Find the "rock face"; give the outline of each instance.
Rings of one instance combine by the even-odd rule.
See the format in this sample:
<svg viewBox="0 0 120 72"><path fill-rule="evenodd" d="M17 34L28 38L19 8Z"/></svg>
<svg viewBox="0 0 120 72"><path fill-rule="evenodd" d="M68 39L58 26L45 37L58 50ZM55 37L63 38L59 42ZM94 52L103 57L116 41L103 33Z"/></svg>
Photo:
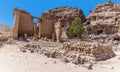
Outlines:
<svg viewBox="0 0 120 72"><path fill-rule="evenodd" d="M108 2L104 4L100 4L93 10L91 10L91 13L87 19L86 24L87 24L86 28L87 26L87 30L89 34L93 34L91 33L96 34L97 34L97 35L102 33L107 34L112 34L118 32L118 25L120 22L120 5L118 4L116 4L112 2Z"/></svg>
<svg viewBox="0 0 120 72"><path fill-rule="evenodd" d="M24 36L24 34L28 34L26 35L31 36L33 35L33 30L34 32L33 27L34 27L33 18L30 14L23 10L18 10L16 7L14 10L14 19L15 17L14 22L13 34L13 38L25 37Z"/></svg>
<svg viewBox="0 0 120 72"><path fill-rule="evenodd" d="M58 41L59 42L61 38L62 34L62 33L61 30L62 32L62 27L65 27L66 30L74 19L76 17L80 17L84 23L86 19L82 11L83 10L76 9L78 8L68 7L59 7L61 8L56 8L52 10L50 10L42 14L41 18L39 20L40 25L39 26L39 37L45 37L52 38L54 41L54 39Z"/></svg>
<svg viewBox="0 0 120 72"><path fill-rule="evenodd" d="M59 7L61 8L56 8L52 10L49 10L49 11L42 14L41 18L45 18L55 20L53 21L58 21L60 19L62 23L62 27L63 26L67 25L71 23L71 20L72 22L75 17L80 17L82 19L83 23L86 19L82 11L82 10L72 7Z"/></svg>

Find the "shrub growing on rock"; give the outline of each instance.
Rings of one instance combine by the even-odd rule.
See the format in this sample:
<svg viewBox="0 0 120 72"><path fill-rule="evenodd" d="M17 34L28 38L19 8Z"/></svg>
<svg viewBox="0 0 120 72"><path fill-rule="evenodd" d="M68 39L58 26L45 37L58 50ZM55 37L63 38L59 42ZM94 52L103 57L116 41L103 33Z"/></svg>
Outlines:
<svg viewBox="0 0 120 72"><path fill-rule="evenodd" d="M82 38L82 34L84 33L84 29L83 24L80 18L78 17L77 17L72 21L71 25L70 25L68 30L67 33L68 38L72 38L76 36L80 38Z"/></svg>

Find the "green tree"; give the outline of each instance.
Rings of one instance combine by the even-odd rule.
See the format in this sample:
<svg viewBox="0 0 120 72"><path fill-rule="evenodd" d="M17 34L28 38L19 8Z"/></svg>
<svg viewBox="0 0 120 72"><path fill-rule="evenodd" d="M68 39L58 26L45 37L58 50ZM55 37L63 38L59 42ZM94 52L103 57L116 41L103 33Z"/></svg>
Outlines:
<svg viewBox="0 0 120 72"><path fill-rule="evenodd" d="M84 33L84 29L83 24L80 18L78 17L76 17L72 22L67 32L67 36L70 38L74 38L72 37L77 36L80 38L82 38L82 34Z"/></svg>

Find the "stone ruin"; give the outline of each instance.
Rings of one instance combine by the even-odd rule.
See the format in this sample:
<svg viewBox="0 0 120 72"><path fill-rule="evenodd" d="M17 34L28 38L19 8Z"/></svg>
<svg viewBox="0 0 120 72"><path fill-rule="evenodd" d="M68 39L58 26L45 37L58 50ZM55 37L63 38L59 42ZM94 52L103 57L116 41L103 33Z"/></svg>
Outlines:
<svg viewBox="0 0 120 72"><path fill-rule="evenodd" d="M33 18L29 13L23 10L18 10L18 8L15 8L14 11L14 19L15 17L14 22L13 35L14 36L12 37L16 39L20 37L24 37L25 34L27 34L27 36L33 36L34 31L33 28L34 27Z"/></svg>
<svg viewBox="0 0 120 72"><path fill-rule="evenodd" d="M111 58L115 56L115 54L112 49L112 46L98 43L90 42L82 41L79 41L75 42L65 42L63 45L63 49L67 51L72 51L70 52L74 51L79 53L81 57L82 56L86 56L94 58L96 61L103 60L105 60Z"/></svg>
<svg viewBox="0 0 120 72"><path fill-rule="evenodd" d="M14 25L13 34L13 38L18 39L21 37L25 38L28 37L35 37L35 39L45 37L49 38L55 41L55 40L59 42L61 38L62 32L62 28L63 26L66 27L68 26L75 17L79 17L84 21L86 20L84 15L82 11L83 10L76 9L78 8L68 7L63 7L59 8L56 8L52 10L50 10L47 12L43 13L41 17L40 18L38 17L32 16L27 12L23 10L18 10L18 8L15 8L14 11ZM36 25L33 21L34 18L37 18L38 19L38 23ZM66 25L67 23L67 26Z"/></svg>
<svg viewBox="0 0 120 72"><path fill-rule="evenodd" d="M100 37L100 34L114 34L118 32L118 25L120 22L120 5L118 5L112 2L106 2L108 3L98 5L94 10L91 10L91 13L87 19L87 21L82 11L76 8L70 7L66 7L56 8L47 12L43 13L41 17L36 17L32 16L27 12L23 10L18 10L16 7L14 10L14 19L15 17L14 23L13 36L14 38L25 37L25 35L27 35L26 37L35 37L35 39L45 37L52 39L54 41L56 40L58 43L61 39L62 34L62 30L65 26L67 29L75 17L80 17L85 24L85 28L88 34L89 35L93 34L98 36L99 35ZM112 46L103 44L101 43L88 42L82 41L78 41L80 42L66 42L64 43L62 48L66 51L71 52L79 53L81 57L82 56L86 56L94 58L98 61L99 60L105 60L109 58L114 57L115 55L112 49ZM38 18L38 22L36 25L33 21L34 18ZM33 50L31 45L30 49L31 47L30 51L34 52L34 48ZM46 54L50 53L49 52L50 51L45 51L48 53L44 53ZM22 51L24 51L24 48L22 48ZM104 37L107 38L107 36ZM30 47L25 47L28 48ZM35 48L37 48L36 46ZM119 36L118 37L119 39ZM39 47L38 48L39 50Z"/></svg>
<svg viewBox="0 0 120 72"><path fill-rule="evenodd" d="M78 8L70 7L59 7L61 8L56 8L52 10L50 10L42 14L40 19L39 20L41 30L40 31L40 37L45 37L52 38L54 40L60 41L62 33L62 31L66 31L69 26L74 19L76 17L80 17L84 23L86 20L86 19L82 11L83 10L76 9Z"/></svg>
<svg viewBox="0 0 120 72"><path fill-rule="evenodd" d="M97 7L93 10L89 11L92 13L88 16L86 23L85 22L86 26L86 29L88 33L89 34L93 34L97 35L104 34L114 34L118 32L118 25L120 22L120 4L116 4L110 1L109 2L105 2L107 3L97 5Z"/></svg>

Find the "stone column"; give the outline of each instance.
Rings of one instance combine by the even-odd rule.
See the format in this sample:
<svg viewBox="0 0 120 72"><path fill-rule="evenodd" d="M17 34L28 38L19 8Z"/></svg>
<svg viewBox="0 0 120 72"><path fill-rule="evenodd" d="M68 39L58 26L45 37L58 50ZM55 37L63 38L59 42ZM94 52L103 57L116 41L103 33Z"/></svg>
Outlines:
<svg viewBox="0 0 120 72"><path fill-rule="evenodd" d="M37 25L34 25L34 39L37 40L38 36Z"/></svg>
<svg viewBox="0 0 120 72"><path fill-rule="evenodd" d="M56 37L56 41L59 42L60 42L62 33L62 26L61 28L62 25L60 21L59 21L54 24L54 25Z"/></svg>
<svg viewBox="0 0 120 72"><path fill-rule="evenodd" d="M39 25L39 38L41 38L41 33L42 23L42 19L40 17L38 21Z"/></svg>

